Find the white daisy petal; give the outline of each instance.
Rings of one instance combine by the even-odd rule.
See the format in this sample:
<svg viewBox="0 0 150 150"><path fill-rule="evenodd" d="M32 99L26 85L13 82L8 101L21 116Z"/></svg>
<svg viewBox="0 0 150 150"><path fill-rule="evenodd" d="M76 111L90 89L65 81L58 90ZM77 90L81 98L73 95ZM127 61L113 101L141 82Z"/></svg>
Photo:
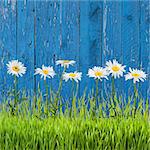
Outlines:
<svg viewBox="0 0 150 150"><path fill-rule="evenodd" d="M108 70L109 74L111 74L115 79L123 76L124 71L125 73L125 67L127 66L122 66L124 65L120 64L115 60L114 60L111 62L110 60L106 62L106 69Z"/></svg>
<svg viewBox="0 0 150 150"><path fill-rule="evenodd" d="M82 73L80 72L74 71L76 72L64 73L63 76L63 80L65 80L67 82L69 79L72 80L76 81L78 84L78 81L81 81Z"/></svg>
<svg viewBox="0 0 150 150"><path fill-rule="evenodd" d="M42 76L40 77L45 79L43 80L46 80L46 78L53 78L56 74L54 70L52 69L54 68L49 66L47 67L43 65L42 64L42 68L39 68L35 69L35 75L37 75L38 74Z"/></svg>
<svg viewBox="0 0 150 150"><path fill-rule="evenodd" d="M141 70L135 69L133 69L129 68L129 72L125 75L125 80L133 79L133 83L140 82L140 81L144 82L145 79L146 81L146 76L148 75L144 74L146 73Z"/></svg>
<svg viewBox="0 0 150 150"><path fill-rule="evenodd" d="M94 66L96 67L92 67L94 68L88 70L88 74L87 75L91 78L102 80L100 79L104 78L109 79L106 77L110 74L108 72L105 68Z"/></svg>
<svg viewBox="0 0 150 150"><path fill-rule="evenodd" d="M56 65L61 65L61 67L65 67L68 68L70 64L71 65L74 65L76 62L73 60L58 60L57 62L56 60Z"/></svg>
<svg viewBox="0 0 150 150"><path fill-rule="evenodd" d="M13 75L17 76L17 77L21 76L22 78L23 74L27 73L26 72L26 68L23 63L18 61L19 60L13 60L7 63L9 64L6 64L7 66L7 73Z"/></svg>

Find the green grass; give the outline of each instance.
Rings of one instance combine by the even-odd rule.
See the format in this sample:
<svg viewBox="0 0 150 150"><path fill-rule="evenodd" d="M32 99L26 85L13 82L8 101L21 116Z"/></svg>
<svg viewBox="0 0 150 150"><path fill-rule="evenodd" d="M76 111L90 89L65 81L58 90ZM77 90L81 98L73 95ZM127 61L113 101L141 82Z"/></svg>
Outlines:
<svg viewBox="0 0 150 150"><path fill-rule="evenodd" d="M126 149L133 150L146 150L150 149L150 123L145 117L139 116L135 118L131 117L125 118L118 117L112 118L99 118L91 119L79 117L73 118L63 116L55 118L51 117L43 119L39 119L35 117L11 116L1 113L0 118L0 149L13 150L13 149L22 150L26 149L41 150L49 149L51 150L56 149L60 150L81 149L92 150L96 149L121 150L128 150Z"/></svg>
<svg viewBox="0 0 150 150"><path fill-rule="evenodd" d="M45 96L40 91L33 97L27 96L25 92L18 93L14 92L9 92L13 94L4 99L4 102L0 104L0 150L78 150L82 149L89 150L150 150L150 123L148 98L146 101L145 107L143 107L144 101L137 92L135 96L130 96L126 99L122 96L113 95L113 99L109 94L106 98L99 96L93 92L88 95L84 94L79 98L76 97L77 93L73 94L72 98L67 100L66 103L62 103L62 99L61 95L52 91ZM72 107L69 106L68 101L72 101ZM94 105L97 99L99 106ZM135 105L138 99L138 106ZM65 106L65 110L61 108Z"/></svg>

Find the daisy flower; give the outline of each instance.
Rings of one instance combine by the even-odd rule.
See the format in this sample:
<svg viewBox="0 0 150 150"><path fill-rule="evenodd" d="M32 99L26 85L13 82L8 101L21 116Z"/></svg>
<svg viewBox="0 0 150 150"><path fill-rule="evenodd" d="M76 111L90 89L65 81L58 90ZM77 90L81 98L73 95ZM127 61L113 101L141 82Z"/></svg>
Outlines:
<svg viewBox="0 0 150 150"><path fill-rule="evenodd" d="M101 80L102 82L102 78L104 78L109 79L107 77L109 74L107 70L105 69L107 68L97 67L96 66L94 67L93 68L88 70L88 74L87 75L92 78Z"/></svg>
<svg viewBox="0 0 150 150"><path fill-rule="evenodd" d="M56 60L56 65L61 65L61 67L65 67L68 68L70 64L71 65L74 65L76 62L73 60L58 60L57 62Z"/></svg>
<svg viewBox="0 0 150 150"><path fill-rule="evenodd" d="M54 68L49 66L47 67L43 65L42 64L42 68L39 68L35 69L35 75L37 75L38 74L42 76L40 77L45 79L43 80L46 80L46 78L53 78L56 74L54 70L52 69Z"/></svg>
<svg viewBox="0 0 150 150"><path fill-rule="evenodd" d="M110 74L115 78L119 77L118 78L121 76L123 76L123 74L125 71L125 66L124 66L116 61L117 60L113 60L111 63L111 61L107 61L106 63L106 67Z"/></svg>
<svg viewBox="0 0 150 150"><path fill-rule="evenodd" d="M63 76L63 80L67 81L66 82L70 79L71 80L75 80L78 84L78 81L81 81L82 73L80 72L74 71L76 72L64 73Z"/></svg>
<svg viewBox="0 0 150 150"><path fill-rule="evenodd" d="M129 68L129 70L128 74L125 75L125 80L128 80L133 79L133 83L139 82L140 81L144 82L145 79L146 81L146 76L145 72L141 71L143 70L133 69Z"/></svg>
<svg viewBox="0 0 150 150"><path fill-rule="evenodd" d="M18 61L19 60L11 60L13 61L9 61L7 65L7 73L10 74L17 76L17 77L22 76L24 76L22 75L26 73L26 68L23 63Z"/></svg>

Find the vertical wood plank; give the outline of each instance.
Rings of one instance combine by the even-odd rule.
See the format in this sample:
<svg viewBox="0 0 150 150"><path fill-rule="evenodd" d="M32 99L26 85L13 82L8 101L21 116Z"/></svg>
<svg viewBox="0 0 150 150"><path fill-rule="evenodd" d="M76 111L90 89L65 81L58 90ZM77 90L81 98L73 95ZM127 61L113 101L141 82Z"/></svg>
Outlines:
<svg viewBox="0 0 150 150"><path fill-rule="evenodd" d="M7 70L6 63L11 60L16 58L16 1L11 2L7 3L4 1L0 1L0 38L0 99L4 94L7 95L7 93L6 93L8 90L12 85L13 81L13 77L7 74Z"/></svg>
<svg viewBox="0 0 150 150"><path fill-rule="evenodd" d="M140 53L139 57L140 61L140 68L142 68L144 72L145 71L148 75L148 76L147 80L143 83L141 83L141 92L144 98L144 99L149 98L150 98L150 73L149 75L150 71L150 37L149 39L150 33L150 2L148 1L139 1L140 9Z"/></svg>
<svg viewBox="0 0 150 150"><path fill-rule="evenodd" d="M74 60L76 61L76 63L73 67L71 66L68 68L66 72L74 71L79 70L79 2L77 1L62 1L61 4L61 23L61 50L60 54L61 59L65 59ZM68 99L69 96L71 96L72 83L70 81L68 82L63 84L63 96Z"/></svg>
<svg viewBox="0 0 150 150"><path fill-rule="evenodd" d="M58 90L59 82L59 70L57 65L56 67L56 60L60 57L61 53L61 42L62 44L61 39L61 25L60 25L62 21L61 20L61 1L54 1L52 10L51 15L52 16L51 21L51 28L52 28L50 32L51 32L50 35L52 35L52 40L49 41L51 41L52 49L51 47L53 55L51 56L53 57L52 61L52 65L53 65L55 70L57 74L57 76L52 80L52 84L51 84L53 89L56 91Z"/></svg>
<svg viewBox="0 0 150 150"><path fill-rule="evenodd" d="M127 68L131 67L134 68L138 68L140 63L139 57L140 53L140 48L139 25L139 20L140 16L139 3L138 1L122 1L122 38L121 43L122 41L123 57L123 62L127 67ZM124 89L126 94L130 94L131 96L131 90L132 92L133 85L131 81L125 81L123 82L124 86Z"/></svg>
<svg viewBox="0 0 150 150"><path fill-rule="evenodd" d="M106 61L116 59L120 63L124 62L121 60L123 60L121 44L121 2L117 1L104 1L103 5L103 54L102 56L103 64L105 67ZM111 78L110 76L109 81L104 81L103 90L104 88L104 94L109 94L107 93L111 92ZM125 79L121 78L115 80L115 85L116 91L121 93L122 91L122 81Z"/></svg>
<svg viewBox="0 0 150 150"><path fill-rule="evenodd" d="M17 59L23 63L24 63L27 68L27 71L25 75L21 78L19 78L19 89L22 88L26 88L29 92L29 90L33 92L34 86L34 20L35 10L34 1L29 1L26 3L23 2L25 1L18 1L17 4Z"/></svg>
<svg viewBox="0 0 150 150"><path fill-rule="evenodd" d="M60 25L59 21L60 13L60 2L54 1L36 1L36 67L41 67L42 65L43 64L47 66L51 65L55 65L55 61L58 57L59 59L60 49L60 38L59 40L60 32ZM41 85L41 89L44 90L44 84L42 79L41 81L39 76L37 76L37 84L39 81ZM56 76L52 81L55 81L55 84L53 84L53 88L57 85L57 81ZM52 85L51 79L48 79L47 81L48 85Z"/></svg>
<svg viewBox="0 0 150 150"><path fill-rule="evenodd" d="M82 94L85 88L87 88L87 91L91 90L95 83L94 84L94 80L88 78L87 75L88 69L94 66L98 66L102 65L102 26L103 6L101 1L81 1L80 4L80 69L82 70L83 74L83 80L81 84L81 88L80 89Z"/></svg>

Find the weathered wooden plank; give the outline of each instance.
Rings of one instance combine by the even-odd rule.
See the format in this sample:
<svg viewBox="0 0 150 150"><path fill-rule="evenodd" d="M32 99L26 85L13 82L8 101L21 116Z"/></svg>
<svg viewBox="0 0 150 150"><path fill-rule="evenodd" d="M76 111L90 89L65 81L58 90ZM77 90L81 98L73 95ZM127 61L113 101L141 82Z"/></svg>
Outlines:
<svg viewBox="0 0 150 150"><path fill-rule="evenodd" d="M59 20L60 14L59 10L60 6L60 2L52 1L36 1L36 30L35 34L36 38L36 67L41 67L42 65L43 64L47 66L49 65L53 65L55 64L55 60L59 57L60 49L60 42L59 38L60 34L60 29ZM37 76L37 84L39 81L41 85L41 89L44 90L44 84L42 79L41 81L39 76ZM51 79L54 80L56 83L53 85L53 89L57 83L56 80L58 79ZM52 82L48 79L47 82L49 86Z"/></svg>
<svg viewBox="0 0 150 150"><path fill-rule="evenodd" d="M102 65L102 26L103 6L101 1L93 1L95 2L89 1L81 1L80 4L80 68L82 71L84 76L81 84L81 88L80 89L82 94L86 86L88 89L88 93L90 89L91 90L95 83L94 80L90 79L86 76L87 73L89 68L94 67L92 66Z"/></svg>
<svg viewBox="0 0 150 150"><path fill-rule="evenodd" d="M56 65L56 60L58 60L59 59L61 54L60 55L61 51L61 24L60 26L61 22L61 2L59 1L60 2L56 1L54 1L53 0L51 13L50 18L52 18L48 21L50 21L51 31L50 29L50 34L52 38L50 41L52 43L49 45L53 46L51 47L52 55L52 65L53 65L55 70L57 74L57 75L52 81L52 85L51 83L52 88L56 91L58 90L59 82L59 75L60 71Z"/></svg>
<svg viewBox="0 0 150 150"><path fill-rule="evenodd" d="M121 41L123 53L123 62L127 67L126 69L128 70L129 67L136 68L138 68L140 63L139 56L140 52L140 48L139 27L139 19L140 15L139 6L139 2L137 1L122 1L122 36ZM123 82L124 86L124 89L126 94L130 94L131 96L131 90L132 92L133 85L131 81L125 81Z"/></svg>
<svg viewBox="0 0 150 150"><path fill-rule="evenodd" d="M32 90L33 93L34 87L34 22L35 10L34 1L29 1L25 3L23 2L25 1L18 1L17 4L17 19L16 17L17 25L17 59L22 62L24 63L27 68L27 70L26 75L25 75L21 78L19 78L19 89L21 88L25 88L29 91L30 90Z"/></svg>
<svg viewBox="0 0 150 150"><path fill-rule="evenodd" d="M12 77L9 75L7 75L7 70L6 63L11 60L16 58L16 1L11 2L9 3L5 3L5 1L0 1L0 38L0 69L1 67L0 76L0 99L3 94L7 95L7 93L6 93L8 90L12 85L13 81L13 77Z"/></svg>
<svg viewBox="0 0 150 150"><path fill-rule="evenodd" d="M79 70L79 33L79 2L77 1L64 1L66 2L61 2L61 16L60 20L61 30L61 48L60 55L61 59L65 59L74 60L76 61L76 63L73 67L71 66L65 71L67 72ZM66 99L67 100L71 95L72 84L69 80L69 82L63 84L63 92L62 90L63 95Z"/></svg>
<svg viewBox="0 0 150 150"><path fill-rule="evenodd" d="M140 52L139 56L140 62L140 68L144 70L142 71L145 71L148 75L147 81L146 81L143 83L141 83L141 92L144 98L149 97L150 97L150 74L149 76L150 68L150 38L149 40L150 32L150 2L148 1L141 1L139 2L140 8L140 23L139 21L140 25Z"/></svg>
<svg viewBox="0 0 150 150"><path fill-rule="evenodd" d="M115 59L120 62L121 64L123 59L122 52L123 51L121 47L121 2L117 1L104 1L103 6L103 53L102 58L103 62L103 66L105 66L106 61ZM108 94L111 90L111 78L110 76L109 81L104 81L103 90L104 88L104 94ZM122 82L124 79L122 78L120 78L115 80L115 85L116 91L121 93L122 91Z"/></svg>

